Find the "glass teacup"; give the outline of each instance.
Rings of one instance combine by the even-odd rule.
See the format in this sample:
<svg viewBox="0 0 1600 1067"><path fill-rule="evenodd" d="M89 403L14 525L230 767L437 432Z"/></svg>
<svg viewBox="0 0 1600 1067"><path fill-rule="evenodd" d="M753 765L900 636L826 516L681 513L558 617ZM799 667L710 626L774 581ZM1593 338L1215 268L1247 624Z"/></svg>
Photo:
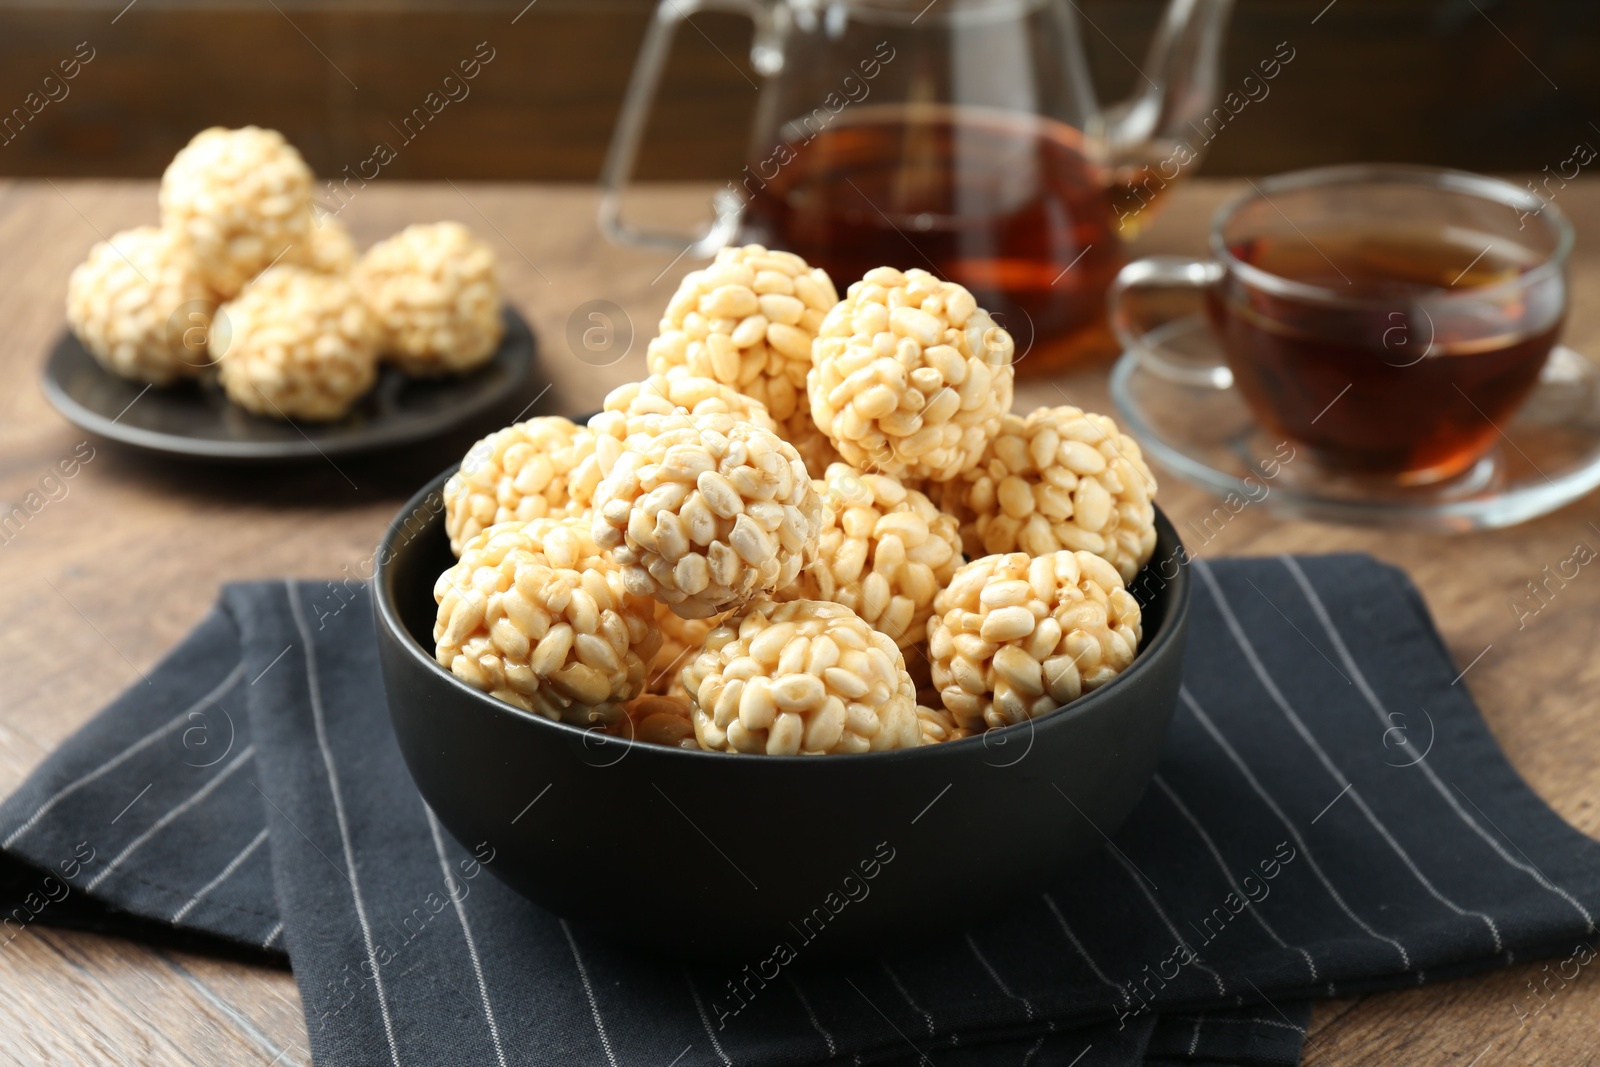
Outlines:
<svg viewBox="0 0 1600 1067"><path fill-rule="evenodd" d="M1252 183L1251 191L1219 209L1212 224L1210 260L1150 257L1124 267L1111 291L1112 320L1121 341L1158 373L1222 387L1235 386L1266 430L1303 447L1314 463L1328 471L1414 485L1448 479L1472 467L1502 436L1501 428L1532 390L1564 324L1568 297L1566 262L1572 243L1572 227L1555 206L1505 181L1459 172L1411 166L1347 166L1293 173ZM1130 293L1174 285L1201 289L1211 327L1227 359L1224 366L1173 365L1144 337L1154 325L1142 322Z"/></svg>

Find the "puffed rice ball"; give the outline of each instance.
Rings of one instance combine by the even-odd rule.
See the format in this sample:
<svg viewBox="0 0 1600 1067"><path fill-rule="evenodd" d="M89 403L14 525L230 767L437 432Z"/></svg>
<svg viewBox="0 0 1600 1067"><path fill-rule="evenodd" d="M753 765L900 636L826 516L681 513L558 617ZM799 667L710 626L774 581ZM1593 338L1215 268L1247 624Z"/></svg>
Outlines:
<svg viewBox="0 0 1600 1067"><path fill-rule="evenodd" d="M627 719L618 732L632 740L671 747L699 750L692 721L692 704L685 696L647 694L629 702L625 707Z"/></svg>
<svg viewBox="0 0 1600 1067"><path fill-rule="evenodd" d="M916 747L922 743L914 689L897 646L845 606L826 602L798 600L780 604L760 600L710 632L705 650L684 670L684 682L694 706L692 715L695 734L703 749L776 755L850 753Z"/></svg>
<svg viewBox="0 0 1600 1067"><path fill-rule="evenodd" d="M684 618L706 618L792 584L803 562L803 551L816 540L822 507L795 449L771 432L725 414L657 416L652 430L630 435L595 493L594 538L621 563L628 590L664 601Z"/></svg>
<svg viewBox="0 0 1600 1067"><path fill-rule="evenodd" d="M223 305L210 338L210 351L221 368L220 379L228 398L246 409L264 416L309 420L340 419L377 379L377 324L350 283L341 277L280 265L263 272L235 299Z"/></svg>
<svg viewBox="0 0 1600 1067"><path fill-rule="evenodd" d="M174 158L163 174L159 194L163 228L173 231L193 252L201 277L218 299L230 299L263 270L297 247L306 248L312 234L311 195L314 177L296 149L277 131L251 126L240 129L210 128L197 134Z"/></svg>
<svg viewBox="0 0 1600 1067"><path fill-rule="evenodd" d="M813 340L826 314L839 300L833 283L824 270L812 267L797 255L753 245L723 248L710 265L687 275L670 301L647 351L647 366L653 375L681 365L697 376L710 378L760 401L781 428L779 434L799 450L813 473L821 473L826 464L812 465L812 441L822 436L811 419L805 390Z"/></svg>
<svg viewBox="0 0 1600 1067"><path fill-rule="evenodd" d="M619 568L595 545L582 519L538 519L492 526L466 545L459 561L439 577L434 590L438 611L434 631L437 661L461 680L525 711L577 725L616 723L624 715L624 704L641 694L647 664L659 645L649 601L626 592Z"/></svg>
<svg viewBox="0 0 1600 1067"><path fill-rule="evenodd" d="M535 417L497 431L476 443L444 487L445 521L453 552L459 556L467 543L485 529L500 523L550 517L588 517L600 478L595 433L560 416Z"/></svg>
<svg viewBox="0 0 1600 1067"><path fill-rule="evenodd" d="M957 725L979 731L1046 715L1111 680L1132 662L1142 636L1140 608L1115 570L1102 557L1086 552L1059 551L1039 556L1016 553L986 556L964 565L938 597L929 633L933 681Z"/></svg>
<svg viewBox="0 0 1600 1067"><path fill-rule="evenodd" d="M1111 562L1126 583L1152 556L1156 539L1152 498L1157 486L1136 441L1120 431L1112 419L1070 406L1041 407L1026 416L1008 413L977 467L934 490L942 506L959 517L965 549L972 556L1020 551L1037 556L1064 549L1089 551Z"/></svg>
<svg viewBox="0 0 1600 1067"><path fill-rule="evenodd" d="M777 431L776 424L760 402L714 380L694 375L680 365L664 373L653 374L642 381L624 384L606 396L602 411L591 418L588 424L591 429L623 441L631 434L647 430L652 423L650 417L685 411L690 414L725 414L769 431Z"/></svg>
<svg viewBox="0 0 1600 1067"><path fill-rule="evenodd" d="M828 314L819 331L807 383L814 422L852 466L912 480L946 481L976 465L1013 399L1012 340L959 284L942 282L926 271L880 267L868 272Z"/></svg>
<svg viewBox="0 0 1600 1067"><path fill-rule="evenodd" d="M835 463L813 485L823 501L822 524L815 548L806 553L806 563L795 583L777 593L775 600L801 599L831 601L849 607L904 650L923 640L936 595L963 562L956 518L940 512L926 495L885 474L861 474L845 463Z"/></svg>
<svg viewBox="0 0 1600 1067"><path fill-rule="evenodd" d="M209 330L214 303L199 276L191 253L164 231L146 226L117 233L107 242L97 243L68 279L67 318L72 331L100 364L121 377L162 386L197 373L211 362L203 339ZM190 310L174 323L172 316L188 304ZM188 336L199 337L198 343L186 343Z"/></svg>
<svg viewBox="0 0 1600 1067"><path fill-rule="evenodd" d="M972 736L975 731L957 725L954 716L938 702L937 694L933 694L930 701L919 694L916 712L922 745L930 745Z"/></svg>
<svg viewBox="0 0 1600 1067"><path fill-rule="evenodd" d="M655 601L655 624L662 637L661 646L649 667L646 683L646 691L651 694L682 695L684 691L680 673L704 647L708 636L721 617L688 619L680 618L663 602Z"/></svg>
<svg viewBox="0 0 1600 1067"><path fill-rule="evenodd" d="M293 258L300 264L318 272L330 274L342 274L350 272L355 266L357 258L357 249L353 238L342 223L330 216L319 221L313 220L305 252L296 258L296 251L285 257L285 262Z"/></svg>
<svg viewBox="0 0 1600 1067"><path fill-rule="evenodd" d="M466 372L487 362L495 352L503 332L498 264L493 249L457 222L412 225L368 250L356 267L355 282L382 325L384 353L407 374L422 377Z"/></svg>

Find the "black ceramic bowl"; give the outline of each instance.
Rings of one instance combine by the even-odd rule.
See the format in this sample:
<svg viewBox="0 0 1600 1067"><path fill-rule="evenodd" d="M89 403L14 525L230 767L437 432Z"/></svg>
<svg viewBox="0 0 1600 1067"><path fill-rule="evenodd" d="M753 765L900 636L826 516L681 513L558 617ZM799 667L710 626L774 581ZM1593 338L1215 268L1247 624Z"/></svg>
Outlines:
<svg viewBox="0 0 1600 1067"><path fill-rule="evenodd" d="M852 756L778 757L708 753L632 742L527 714L455 679L433 659L434 581L452 563L439 502L447 471L409 501L384 540L375 577L379 647L390 714L406 762L424 798L459 842L491 842L498 854L489 869L522 894L558 915L618 939L678 955L764 959L782 942L813 957L855 955L914 942L1003 911L1005 900L1025 899L1102 844L1125 821L1153 774L1178 694L1189 601L1188 577L1176 531L1159 512L1155 561L1131 586L1144 608L1144 644L1132 666L1112 682L1051 716L939 746Z"/></svg>

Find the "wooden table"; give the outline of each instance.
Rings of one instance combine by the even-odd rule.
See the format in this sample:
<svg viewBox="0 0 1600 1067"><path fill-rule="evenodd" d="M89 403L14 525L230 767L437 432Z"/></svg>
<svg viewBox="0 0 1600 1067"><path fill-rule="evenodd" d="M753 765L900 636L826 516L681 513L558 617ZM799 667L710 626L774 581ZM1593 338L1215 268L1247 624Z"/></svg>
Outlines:
<svg viewBox="0 0 1600 1067"><path fill-rule="evenodd" d="M326 578L362 561L401 500L450 459L424 450L380 462L320 464L289 472L209 470L146 459L97 442L93 460L0 551L0 792L9 793L41 758L199 621L224 581L286 575ZM1283 521L1254 506L1227 524L1202 554L1365 551L1405 568L1419 584L1494 733L1520 772L1563 817L1590 834L1600 833L1600 736L1589 721L1600 693L1600 580L1577 578L1521 630L1511 603L1544 566L1568 558L1576 543L1600 544L1590 521L1600 519L1599 496L1515 530L1446 538ZM309 1060L299 999L290 974L33 925L0 953L0 1061L68 1064L306 1064ZM540 410L578 412L595 409L608 388L643 375L643 353L660 310L688 264L606 245L593 227L595 196L589 188L379 184L364 189L344 214L364 245L413 221L458 218L497 244L510 296L537 326L553 388ZM157 220L153 182L0 182L0 415L0 502L19 500L84 438L48 407L36 383L43 354L61 327L66 277L98 235ZM1511 1009L1541 965L1530 964L1478 978L1318 1004L1306 1059L1314 1065L1592 1063L1600 1010L1600 983L1574 982L1522 1029ZM1560 191L1560 204L1576 220L1575 301L1566 340L1581 350L1600 352L1600 182L1580 181ZM637 330L629 354L610 367L579 362L566 345L569 316L591 299L612 301ZM1199 252L1209 212L1237 183L1196 181L1178 192L1138 251ZM704 212L708 189L654 189L637 197L642 213L688 222ZM1206 496L1167 475L1159 499L1180 527L1214 506ZM1103 368L1057 382L1078 403L1108 411ZM1019 388L1018 407L1061 401L1049 382Z"/></svg>

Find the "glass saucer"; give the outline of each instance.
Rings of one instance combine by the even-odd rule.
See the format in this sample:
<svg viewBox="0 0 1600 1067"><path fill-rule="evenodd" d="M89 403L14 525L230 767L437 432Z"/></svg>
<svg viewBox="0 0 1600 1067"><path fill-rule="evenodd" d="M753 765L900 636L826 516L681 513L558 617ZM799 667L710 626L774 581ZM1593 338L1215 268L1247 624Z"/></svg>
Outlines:
<svg viewBox="0 0 1600 1067"><path fill-rule="evenodd" d="M1314 464L1303 447L1274 439L1260 426L1234 385L1205 319L1192 316L1174 320L1146 336L1147 347L1124 352L1111 373L1110 392L1126 429L1138 439L1147 456L1181 478L1225 498L1259 503L1283 514L1324 521L1453 532L1511 526L1551 512L1600 487L1600 369L1570 347L1554 348L1529 399L1501 431L1499 443L1472 468L1448 480L1412 487L1331 472Z"/></svg>

